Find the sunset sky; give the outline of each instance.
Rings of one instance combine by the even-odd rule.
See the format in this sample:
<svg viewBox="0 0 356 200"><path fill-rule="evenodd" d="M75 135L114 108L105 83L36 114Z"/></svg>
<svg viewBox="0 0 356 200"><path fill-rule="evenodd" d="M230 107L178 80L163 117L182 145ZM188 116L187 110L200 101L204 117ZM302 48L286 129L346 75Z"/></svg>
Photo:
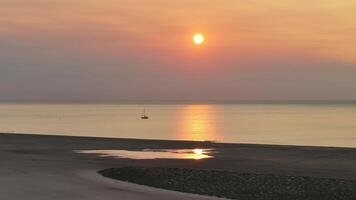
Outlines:
<svg viewBox="0 0 356 200"><path fill-rule="evenodd" d="M0 0L0 101L71 101L86 100L90 101L141 100L333 100L356 100L356 1L324 0L270 0L266 1L248 0ZM200 46L193 43L192 38L195 33L203 33L205 40Z"/></svg>

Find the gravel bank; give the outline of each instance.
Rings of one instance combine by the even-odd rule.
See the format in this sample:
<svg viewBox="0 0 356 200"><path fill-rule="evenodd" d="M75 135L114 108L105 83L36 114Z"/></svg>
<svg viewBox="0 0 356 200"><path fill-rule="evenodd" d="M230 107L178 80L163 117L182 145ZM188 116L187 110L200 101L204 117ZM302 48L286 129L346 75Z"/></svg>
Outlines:
<svg viewBox="0 0 356 200"><path fill-rule="evenodd" d="M324 200L347 200L356 199L356 181L350 180L321 178L317 178L302 176L286 176L267 174L256 174L221 171L184 169L174 168L151 168L126 167L122 168L112 168L99 171L100 174L106 177L139 184L171 190L233 199L246 200Z"/></svg>

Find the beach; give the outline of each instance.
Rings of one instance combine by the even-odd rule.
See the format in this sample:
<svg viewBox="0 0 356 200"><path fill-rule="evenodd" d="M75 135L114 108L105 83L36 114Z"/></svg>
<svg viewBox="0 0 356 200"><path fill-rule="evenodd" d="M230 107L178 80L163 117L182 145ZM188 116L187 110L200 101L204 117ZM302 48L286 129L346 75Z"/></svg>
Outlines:
<svg viewBox="0 0 356 200"><path fill-rule="evenodd" d="M85 137L36 135L24 134L8 134L2 133L0 137L0 157L1 161L0 168L0 199L125 199L131 200L150 199L215 199L215 198L164 190L122 182L103 177L96 172L108 168L115 168L131 166L141 167L184 168L210 170L223 170L244 173L269 174L343 179L356 180L356 149L350 148L339 148L296 146L210 143L183 141L124 139ZM155 149L186 149L189 148L213 148L216 152L213 158L199 160L167 159L136 160L130 159L121 159L109 157L100 157L96 155L75 153L74 150L132 150Z"/></svg>
<svg viewBox="0 0 356 200"><path fill-rule="evenodd" d="M289 0L277 1L185 0L121 1L47 0L0 0L0 200L213 200L224 199L247 200L356 200L356 1L321 0L317 2Z"/></svg>

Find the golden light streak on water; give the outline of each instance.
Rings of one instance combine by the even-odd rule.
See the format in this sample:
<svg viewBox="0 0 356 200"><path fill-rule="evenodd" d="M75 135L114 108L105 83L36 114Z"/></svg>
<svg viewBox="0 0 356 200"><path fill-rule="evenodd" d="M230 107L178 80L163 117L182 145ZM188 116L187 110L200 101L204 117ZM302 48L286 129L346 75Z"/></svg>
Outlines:
<svg viewBox="0 0 356 200"><path fill-rule="evenodd" d="M215 116L216 118L215 107L210 105L187 105L183 107L183 108L178 121L179 125L177 126L178 138L182 140L206 141L217 140L222 138L218 134L218 129L217 131Z"/></svg>

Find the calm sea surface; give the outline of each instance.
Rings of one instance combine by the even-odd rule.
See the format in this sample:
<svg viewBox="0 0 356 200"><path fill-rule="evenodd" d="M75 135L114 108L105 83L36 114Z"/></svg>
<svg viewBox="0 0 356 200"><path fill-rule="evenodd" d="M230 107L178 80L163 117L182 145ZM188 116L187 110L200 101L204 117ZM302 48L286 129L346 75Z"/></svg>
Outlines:
<svg viewBox="0 0 356 200"><path fill-rule="evenodd" d="M257 104L184 104L176 105L158 104L146 105L120 104L116 105L88 104L12 104L0 103L0 132L31 133L46 134L133 138L173 139L184 140L210 140L226 142L247 143L282 144L324 146L356 147L356 104L350 103L329 103L295 104L291 103ZM150 120L141 120L140 116L145 106Z"/></svg>

